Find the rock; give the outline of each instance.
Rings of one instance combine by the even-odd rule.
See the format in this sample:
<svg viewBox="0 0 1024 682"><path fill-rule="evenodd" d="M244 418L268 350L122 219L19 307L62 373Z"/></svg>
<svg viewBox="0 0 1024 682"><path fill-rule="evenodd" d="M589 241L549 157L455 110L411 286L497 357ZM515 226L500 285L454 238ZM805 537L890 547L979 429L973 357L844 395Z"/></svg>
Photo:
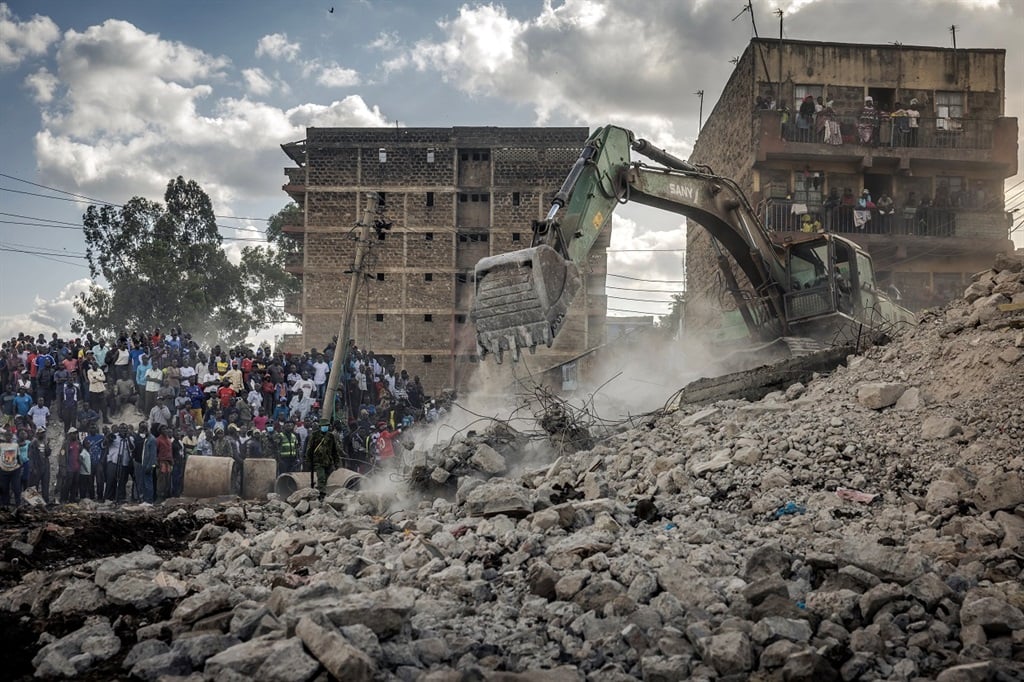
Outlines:
<svg viewBox="0 0 1024 682"><path fill-rule="evenodd" d="M752 582L745 587L743 591L743 595L750 604L755 606L763 602L768 596L774 594L788 599L788 591L787 584L778 574L773 574Z"/></svg>
<svg viewBox="0 0 1024 682"><path fill-rule="evenodd" d="M956 505L959 499L959 488L954 482L945 480L935 480L929 486L925 498L925 510L933 514L937 514L949 507Z"/></svg>
<svg viewBox="0 0 1024 682"><path fill-rule="evenodd" d="M834 682L840 679L839 675L828 661L821 655L815 652L807 651L790 655L782 669L782 681L787 682Z"/></svg>
<svg viewBox="0 0 1024 682"><path fill-rule="evenodd" d="M1009 365L1016 364L1024 355L1020 350L1014 347L1008 347L999 353L997 357L1001 361Z"/></svg>
<svg viewBox="0 0 1024 682"><path fill-rule="evenodd" d="M233 635L218 633L201 632L197 633L188 633L176 639L172 646L172 650L184 656L189 662L192 667L201 668L207 659L220 652L230 648L240 643L239 639Z"/></svg>
<svg viewBox="0 0 1024 682"><path fill-rule="evenodd" d="M953 597L954 593L938 575L929 572L922 575L910 582L905 589L908 594L922 603L928 611L932 611L944 599Z"/></svg>
<svg viewBox="0 0 1024 682"><path fill-rule="evenodd" d="M949 417L935 416L933 415L926 418L922 424L921 429L921 438L928 440L938 440L948 438L964 432L960 423L955 419Z"/></svg>
<svg viewBox="0 0 1024 682"><path fill-rule="evenodd" d="M744 632L733 631L711 636L701 641L703 650L701 657L721 675L727 675L743 673L749 671L753 668L753 651L750 640Z"/></svg>
<svg viewBox="0 0 1024 682"><path fill-rule="evenodd" d="M793 642L802 643L808 642L814 634L807 621L777 617L767 617L760 620L754 627L752 634L753 641L762 647L781 639L785 639Z"/></svg>
<svg viewBox="0 0 1024 682"><path fill-rule="evenodd" d="M785 470L779 467L773 467L763 474L760 481L760 486L762 490L770 490L789 486L791 482L791 478Z"/></svg>
<svg viewBox="0 0 1024 682"><path fill-rule="evenodd" d="M359 624L365 625L380 637L386 637L398 633L414 611L416 600L422 593L418 590L406 587L395 587L373 592L348 595L336 604L322 611L336 627L341 627Z"/></svg>
<svg viewBox="0 0 1024 682"><path fill-rule="evenodd" d="M777 577L785 578L789 576L792 560L792 556L775 544L766 544L758 547L747 558L742 576L750 581L766 578Z"/></svg>
<svg viewBox="0 0 1024 682"><path fill-rule="evenodd" d="M762 459L763 455L761 449L755 446L745 446L737 449L732 458L733 464L744 466L752 466L756 464Z"/></svg>
<svg viewBox="0 0 1024 682"><path fill-rule="evenodd" d="M759 666L761 669L768 668L777 668L783 666L787 659L792 655L803 651L804 647L788 640L779 640L765 647L759 658Z"/></svg>
<svg viewBox="0 0 1024 682"><path fill-rule="evenodd" d="M278 638L271 636L264 636L230 647L206 660L204 668L204 677L209 680L218 680L233 674L252 678L269 655L271 646Z"/></svg>
<svg viewBox="0 0 1024 682"><path fill-rule="evenodd" d="M122 662L122 667L129 670L138 662L142 660L164 654L170 652L170 647L164 642L154 639L147 639L137 643L126 656Z"/></svg>
<svg viewBox="0 0 1024 682"><path fill-rule="evenodd" d="M924 556L919 553L899 547L880 545L877 538L869 536L853 536L845 539L840 546L837 558L841 564L850 564L874 574L883 580L905 584L924 573L927 565Z"/></svg>
<svg viewBox="0 0 1024 682"><path fill-rule="evenodd" d="M481 443L469 460L469 464L478 470L486 474L493 476L503 474L507 469L506 459L496 451L489 445L485 443Z"/></svg>
<svg viewBox="0 0 1024 682"><path fill-rule="evenodd" d="M984 661L954 666L943 671L936 677L936 682L985 682L991 679L990 674L992 664L988 661Z"/></svg>
<svg viewBox="0 0 1024 682"><path fill-rule="evenodd" d="M982 298L989 296L991 293L992 288L991 283L988 283L979 281L971 283L964 292L963 297L966 302L972 304Z"/></svg>
<svg viewBox="0 0 1024 682"><path fill-rule="evenodd" d="M613 580L593 580L581 590L571 599L586 611L600 611L608 603L625 593L625 587Z"/></svg>
<svg viewBox="0 0 1024 682"><path fill-rule="evenodd" d="M896 383L890 383L873 382L860 384L857 388L857 399L860 404L870 409L879 410L894 405L901 396L907 389L907 385Z"/></svg>
<svg viewBox="0 0 1024 682"><path fill-rule="evenodd" d="M1001 472L979 477L974 492L974 503L979 510L987 512L1005 509L1009 510L1024 503L1024 482L1019 472Z"/></svg>
<svg viewBox="0 0 1024 682"><path fill-rule="evenodd" d="M225 585L215 585L188 597L181 601L172 613L172 617L188 624L193 623L212 614L228 610L232 607L232 600L236 594L232 589Z"/></svg>
<svg viewBox="0 0 1024 682"><path fill-rule="evenodd" d="M189 675L193 669L188 657L180 652L172 650L167 652L140 659L131 669L131 677L153 682L169 677Z"/></svg>
<svg viewBox="0 0 1024 682"><path fill-rule="evenodd" d="M530 566L528 573L527 578L531 593L549 600L556 599L556 584L559 579L559 575L552 567L545 563L541 562L536 562Z"/></svg>
<svg viewBox="0 0 1024 682"><path fill-rule="evenodd" d="M92 581L75 579L69 582L59 596L50 603L49 610L51 616L59 615L82 614L94 613L107 605L107 601L102 590Z"/></svg>
<svg viewBox="0 0 1024 682"><path fill-rule="evenodd" d="M703 461L691 461L688 468L691 474L698 477L708 473L718 472L727 468L731 461L731 450L727 448L719 450L712 454L711 458Z"/></svg>
<svg viewBox="0 0 1024 682"><path fill-rule="evenodd" d="M914 411L920 409L923 404L920 390L914 386L904 391L895 404L895 409L901 411Z"/></svg>
<svg viewBox="0 0 1024 682"><path fill-rule="evenodd" d="M133 575L122 575L113 581L106 584L106 597L111 603L121 606L130 606L140 611L146 610L174 597L173 593L157 584L152 578L141 574L145 577L137 577Z"/></svg>
<svg viewBox="0 0 1024 682"><path fill-rule="evenodd" d="M317 660L312 657L305 651L301 638L293 637L286 640L276 642L271 646L268 656L256 673L255 679L267 682L304 682L312 678L317 672L320 666Z"/></svg>
<svg viewBox="0 0 1024 682"><path fill-rule="evenodd" d="M960 622L963 627L975 625L981 626L989 636L997 636L1024 629L1024 614L1021 610L1002 600L995 597L984 597L971 601L965 601L960 610Z"/></svg>
<svg viewBox="0 0 1024 682"><path fill-rule="evenodd" d="M711 422L721 414L721 410L716 407L709 407L698 411L681 419L680 424L684 427L690 427Z"/></svg>
<svg viewBox="0 0 1024 682"><path fill-rule="evenodd" d="M302 616L296 627L296 633L303 643L332 676L340 680L368 680L375 674L375 664L370 658L350 644L333 626L328 620L315 616Z"/></svg>
<svg viewBox="0 0 1024 682"><path fill-rule="evenodd" d="M95 663L105 659L96 655L111 657L120 649L120 641L107 620L91 621L62 638L52 641L41 648L32 659L32 664L35 669L35 676L43 678L64 677L77 677ZM84 652L83 645L88 646L96 653Z"/></svg>
<svg viewBox="0 0 1024 682"><path fill-rule="evenodd" d="M534 509L533 497L530 491L515 483L499 479L495 479L477 487L470 492L466 499L467 512L471 515L488 517L502 514L514 517L521 517L530 514Z"/></svg>
<svg viewBox="0 0 1024 682"><path fill-rule="evenodd" d="M96 584L100 587L104 587L115 579L130 571L137 570L153 570L159 568L164 560L150 551L143 550L105 559L97 566L94 579Z"/></svg>
<svg viewBox="0 0 1024 682"><path fill-rule="evenodd" d="M992 519L999 525L1003 532L1003 539L1000 544L1000 548L1020 553L1024 552L1024 518L1013 514L1002 511L997 511Z"/></svg>
<svg viewBox="0 0 1024 682"><path fill-rule="evenodd" d="M870 622L878 610L890 602L903 596L903 589L898 585L890 583L883 583L871 588L862 595L859 600L859 604L860 610L866 622Z"/></svg>

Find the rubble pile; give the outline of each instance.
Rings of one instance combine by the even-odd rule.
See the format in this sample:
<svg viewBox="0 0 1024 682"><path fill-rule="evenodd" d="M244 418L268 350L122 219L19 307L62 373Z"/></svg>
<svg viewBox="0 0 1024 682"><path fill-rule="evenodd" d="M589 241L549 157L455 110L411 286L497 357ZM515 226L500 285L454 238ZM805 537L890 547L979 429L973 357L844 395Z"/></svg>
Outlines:
<svg viewBox="0 0 1024 682"><path fill-rule="evenodd" d="M1024 676L1024 400L1024 311L998 307L1024 301L1024 271L1010 260L973 281L964 299L924 315L920 326L897 341L850 358L846 366L752 402L735 400L662 412L585 450L515 472L511 460L521 440L507 429L468 437L425 453L405 453L409 481L456 478L453 494L412 503L382 489L334 491L322 504L311 489L261 503L224 502L214 507L176 508L165 519L199 527L180 552L150 548L27 574L0 595L0 614L26 631L43 626L30 664L37 678L89 676L210 680L747 680L1010 680Z"/></svg>

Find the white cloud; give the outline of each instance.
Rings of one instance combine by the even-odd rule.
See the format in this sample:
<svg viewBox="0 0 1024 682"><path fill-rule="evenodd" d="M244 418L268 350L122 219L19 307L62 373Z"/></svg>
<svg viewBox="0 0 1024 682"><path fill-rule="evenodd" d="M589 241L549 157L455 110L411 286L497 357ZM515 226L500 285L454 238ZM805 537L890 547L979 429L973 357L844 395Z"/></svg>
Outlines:
<svg viewBox="0 0 1024 682"><path fill-rule="evenodd" d="M68 31L57 55L58 96L42 108L43 127L35 137L37 164L46 179L56 185L73 187L93 196L120 198L137 194L160 198L169 178L179 174L197 179L219 207L238 199L277 196L281 176L266 171L288 165L278 145L304 137L306 125L374 126L387 124L381 112L354 94L326 105L307 103L286 110L245 98L217 97L216 90L226 79L227 61L180 43L167 41L125 22L111 20L80 32ZM244 70L242 74L254 95L263 92L276 81L259 70Z"/></svg>
<svg viewBox="0 0 1024 682"><path fill-rule="evenodd" d="M666 229L659 230L650 228L642 211L628 217L619 213L613 214L612 231L607 263L607 286L618 288L607 290L609 308L619 309L611 315L629 315L628 310L646 314L665 315L670 311L671 294L683 291L683 285L677 282L683 279L684 267L685 227L682 221ZM613 275L625 275L643 280L621 278Z"/></svg>
<svg viewBox="0 0 1024 682"><path fill-rule="evenodd" d="M327 87L341 88L354 86L360 84L360 78L358 72L352 69L345 68L336 64L332 64L321 67L317 76L316 82Z"/></svg>
<svg viewBox="0 0 1024 682"><path fill-rule="evenodd" d="M75 316L73 304L75 297L80 293L87 292L91 284L90 279L82 278L71 282L64 286L57 295L52 298L35 297L31 312L11 315L0 315L0 338L8 339L23 332L34 335L45 333L47 337L54 331L64 335L70 332L70 322Z"/></svg>
<svg viewBox="0 0 1024 682"><path fill-rule="evenodd" d="M287 36L284 32L265 35L259 39L255 53L256 57L267 56L276 59L281 59L287 61L294 61L300 52L301 46L299 42L289 42Z"/></svg>
<svg viewBox="0 0 1024 682"><path fill-rule="evenodd" d="M246 87L249 93L256 95L264 95L268 94L272 91L274 86L272 81L268 78L260 68L248 68L242 70L242 75L245 81Z"/></svg>
<svg viewBox="0 0 1024 682"><path fill-rule="evenodd" d="M367 45L370 48L385 51L395 50L401 43L398 33L395 31L387 32L383 31L378 34L376 38Z"/></svg>
<svg viewBox="0 0 1024 682"><path fill-rule="evenodd" d="M25 59L45 54L51 44L59 38L59 27L49 17L34 15L28 21L21 21L10 9L6 3L0 3L0 68L18 66Z"/></svg>
<svg viewBox="0 0 1024 682"><path fill-rule="evenodd" d="M25 77L24 84L32 93L33 98L37 103L44 104L50 103L53 99L55 91L59 84L57 77L48 71L45 67L41 67L35 72Z"/></svg>

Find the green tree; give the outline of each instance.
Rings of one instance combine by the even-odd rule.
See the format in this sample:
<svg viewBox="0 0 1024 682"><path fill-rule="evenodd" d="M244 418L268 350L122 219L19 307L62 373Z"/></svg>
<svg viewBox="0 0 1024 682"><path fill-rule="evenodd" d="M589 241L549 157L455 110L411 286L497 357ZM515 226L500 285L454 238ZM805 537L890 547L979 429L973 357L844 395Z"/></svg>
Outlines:
<svg viewBox="0 0 1024 682"><path fill-rule="evenodd" d="M670 313L660 318L658 322L658 328L664 335L670 339L675 338L680 330L681 323L685 320L686 302L686 292L671 294L672 301Z"/></svg>
<svg viewBox="0 0 1024 682"><path fill-rule="evenodd" d="M178 177L168 183L163 205L136 196L121 206L89 206L83 217L87 259L94 285L76 299L74 329L114 334L120 331L178 325L198 338L236 343L250 332L289 318L280 307L280 299L295 279L283 271L282 255L273 247L246 247L239 266L232 264L225 254L210 199L197 182ZM95 282L101 275L107 286Z"/></svg>
<svg viewBox="0 0 1024 682"><path fill-rule="evenodd" d="M274 246L282 254L301 252L301 246L298 241L283 232L283 228L288 225L303 225L303 211L296 203L291 202L269 218L266 233L267 241Z"/></svg>

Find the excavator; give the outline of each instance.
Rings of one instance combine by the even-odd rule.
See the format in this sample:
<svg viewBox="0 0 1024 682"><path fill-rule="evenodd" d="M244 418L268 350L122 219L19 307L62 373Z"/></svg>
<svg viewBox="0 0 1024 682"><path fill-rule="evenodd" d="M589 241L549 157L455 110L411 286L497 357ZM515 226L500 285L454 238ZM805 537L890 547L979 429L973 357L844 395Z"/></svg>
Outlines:
<svg viewBox="0 0 1024 682"><path fill-rule="evenodd" d="M517 362L524 347L533 353L540 343L550 347L564 323L571 303L582 284L581 267L618 204L635 202L678 214L706 229L712 236L722 276L753 342L765 346L784 344L795 356L797 349L816 350L848 342L850 334L867 337L874 333L889 333L894 326L916 324L914 313L896 304L876 285L871 257L854 242L831 233L775 232L765 229L736 182L672 155L623 128L611 125L595 129L553 200L545 219L534 222L531 247L481 259L475 267L475 297L471 311L480 358L492 353L500 364L506 352ZM750 288L740 288L727 254L750 283ZM633 151L660 165L631 159Z"/></svg>

